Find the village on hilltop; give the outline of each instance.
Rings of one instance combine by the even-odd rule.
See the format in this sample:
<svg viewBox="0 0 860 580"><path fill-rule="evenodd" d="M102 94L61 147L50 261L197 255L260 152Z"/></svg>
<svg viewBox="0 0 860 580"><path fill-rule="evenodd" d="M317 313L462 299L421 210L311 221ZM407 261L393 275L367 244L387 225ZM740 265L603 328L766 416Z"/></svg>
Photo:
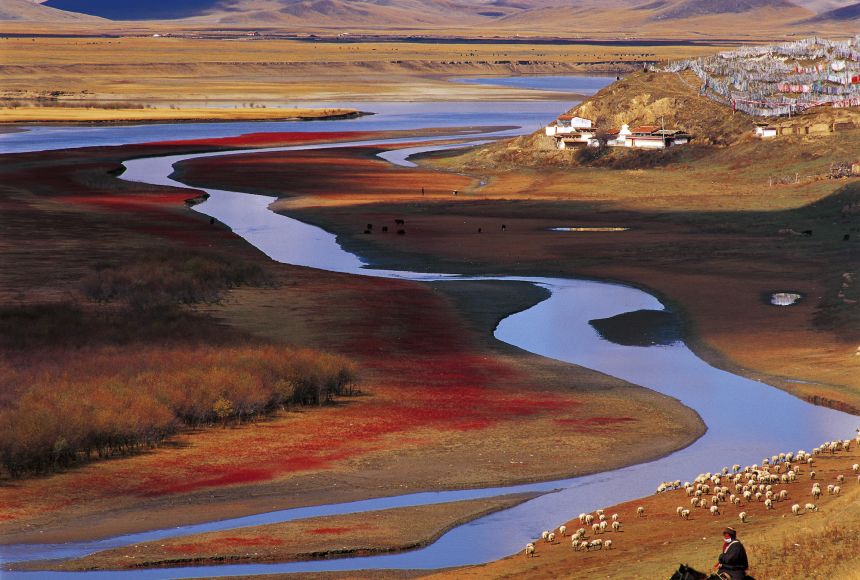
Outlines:
<svg viewBox="0 0 860 580"><path fill-rule="evenodd" d="M786 117L790 119L816 108L828 107L840 109L860 106L860 34L849 40L835 41L815 37L781 44L740 48L710 57L677 61L661 67L650 67L651 72L678 73L690 71L700 79L699 95L726 106L733 112L738 111L763 119L753 124L753 136L766 139L787 135L822 135L855 128L855 122L848 120L816 120L781 123L775 120ZM545 128L545 134L555 139L556 148L563 149L582 147L621 147L637 149L661 149L688 144L694 137L683 129L652 124L605 129L596 127L593 120L568 114L562 116Z"/></svg>

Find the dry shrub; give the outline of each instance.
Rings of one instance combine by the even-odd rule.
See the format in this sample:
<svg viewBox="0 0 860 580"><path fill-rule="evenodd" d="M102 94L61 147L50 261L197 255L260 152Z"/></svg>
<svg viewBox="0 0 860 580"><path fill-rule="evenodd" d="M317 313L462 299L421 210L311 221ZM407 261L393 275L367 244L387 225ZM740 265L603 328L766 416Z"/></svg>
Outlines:
<svg viewBox="0 0 860 580"><path fill-rule="evenodd" d="M316 351L268 346L223 348L193 347L182 349L139 347L130 351L114 347L91 348L48 353L23 365L0 360L4 383L28 386L0 412L0 463L10 477L47 472L92 458L120 455L155 446L181 426L197 426L218 421L245 420L280 409L289 404L323 404L337 396L353 394L357 375L350 360Z"/></svg>
<svg viewBox="0 0 860 580"><path fill-rule="evenodd" d="M244 285L257 286L269 284L270 280L266 273L258 264L217 254L198 252L173 252L156 252L140 257L133 262L117 265L100 265L81 281L82 292L88 299L98 302L120 302L135 310L149 310L171 306L218 302L226 290Z"/></svg>
<svg viewBox="0 0 860 580"><path fill-rule="evenodd" d="M851 567L851 563L860 561L860 528L850 525L837 525L829 524L822 530L799 530L791 536L785 536L781 544L752 546L750 556L757 570L786 571L787 573L778 577L803 578L813 580L829 580L833 577L834 563L843 563Z"/></svg>

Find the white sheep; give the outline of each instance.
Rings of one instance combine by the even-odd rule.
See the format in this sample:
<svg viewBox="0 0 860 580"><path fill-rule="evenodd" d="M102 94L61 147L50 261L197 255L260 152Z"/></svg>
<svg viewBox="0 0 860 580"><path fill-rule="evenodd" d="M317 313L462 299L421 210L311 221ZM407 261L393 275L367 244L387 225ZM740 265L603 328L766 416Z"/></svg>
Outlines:
<svg viewBox="0 0 860 580"><path fill-rule="evenodd" d="M541 538L544 542L548 542L548 538L550 533L548 530L546 530L541 533Z"/></svg>
<svg viewBox="0 0 860 580"><path fill-rule="evenodd" d="M606 548L607 549L611 549L612 545L612 540L607 540L603 543Z"/></svg>
<svg viewBox="0 0 860 580"><path fill-rule="evenodd" d="M608 524L605 520L600 522L599 527L600 533L604 533L605 532L607 527L608 527Z"/></svg>
<svg viewBox="0 0 860 580"><path fill-rule="evenodd" d="M770 499L766 499L764 503L766 510L770 510L773 509L773 501Z"/></svg>
<svg viewBox="0 0 860 580"><path fill-rule="evenodd" d="M682 506L678 506L676 509L676 513L679 517L681 513L685 508Z"/></svg>
<svg viewBox="0 0 860 580"><path fill-rule="evenodd" d="M791 508L792 513L797 516L798 515L800 515L801 507L799 504L793 504Z"/></svg>
<svg viewBox="0 0 860 580"><path fill-rule="evenodd" d="M720 515L719 507L715 505L714 505L710 507L710 513L715 516Z"/></svg>
<svg viewBox="0 0 860 580"><path fill-rule="evenodd" d="M592 525L592 524L594 520L594 516L591 514L586 514L585 519L585 524L588 525Z"/></svg>
<svg viewBox="0 0 860 580"><path fill-rule="evenodd" d="M526 545L525 549L525 553L526 557L534 557L535 553L535 544L530 542Z"/></svg>
<svg viewBox="0 0 860 580"><path fill-rule="evenodd" d="M611 521L614 522L618 521L619 519L619 514L615 513L613 513L611 517Z"/></svg>
<svg viewBox="0 0 860 580"><path fill-rule="evenodd" d="M742 523L746 523L747 519L747 513L742 511L742 512L739 513L738 516Z"/></svg>
<svg viewBox="0 0 860 580"><path fill-rule="evenodd" d="M853 473L857 473L860 472L860 464L855 463L855 464L852 465L852 469Z"/></svg>
<svg viewBox="0 0 860 580"><path fill-rule="evenodd" d="M565 525L561 525L558 529L559 531L559 535L563 538L566 534L567 529Z"/></svg>
<svg viewBox="0 0 860 580"><path fill-rule="evenodd" d="M688 520L690 516L690 512L691 513L689 509L683 509L681 513L681 517L686 520Z"/></svg>
<svg viewBox="0 0 860 580"><path fill-rule="evenodd" d="M820 487L814 487L812 491L812 496L813 494L814 499L818 500L821 496L822 492Z"/></svg>
<svg viewBox="0 0 860 580"><path fill-rule="evenodd" d="M590 543L591 542L587 541L584 540L579 543L579 550L583 550L587 551Z"/></svg>
<svg viewBox="0 0 860 580"><path fill-rule="evenodd" d="M840 484L844 483L844 475L840 474L839 474L836 479L838 480L836 481Z"/></svg>
<svg viewBox="0 0 860 580"><path fill-rule="evenodd" d="M612 524L612 528L614 532L619 532L622 525L620 521L613 521Z"/></svg>
<svg viewBox="0 0 860 580"><path fill-rule="evenodd" d="M640 506L638 507L637 508L637 517L644 517L645 513L645 508L641 506ZM860 479L857 480L860 481Z"/></svg>
<svg viewBox="0 0 860 580"><path fill-rule="evenodd" d="M600 524L596 523L592 524L592 531L594 534L598 534L600 530Z"/></svg>
<svg viewBox="0 0 860 580"><path fill-rule="evenodd" d="M841 491L841 487L837 485L838 486L834 486L833 491L833 495L839 496L837 495L839 495Z"/></svg>
<svg viewBox="0 0 860 580"><path fill-rule="evenodd" d="M779 501L783 501L787 499L788 495L788 491L786 490L781 490L778 495Z"/></svg>
<svg viewBox="0 0 860 580"><path fill-rule="evenodd" d="M586 524L586 515L585 513L581 513L578 517L580 522L580 524Z"/></svg>
<svg viewBox="0 0 860 580"><path fill-rule="evenodd" d="M805 504L805 508L807 511L816 512L818 511L818 507L814 504L810 503Z"/></svg>
<svg viewBox="0 0 860 580"><path fill-rule="evenodd" d="M828 494L833 494L833 493L835 486L836 485L830 484L827 487Z"/></svg>
<svg viewBox="0 0 860 580"><path fill-rule="evenodd" d="M598 549L602 549L603 544L603 540L601 539L596 539L591 541L589 541L587 547L587 551L589 551L593 548Z"/></svg>
<svg viewBox="0 0 860 580"><path fill-rule="evenodd" d="M598 518L600 522L602 522L606 521L606 516L603 514L599 514Z"/></svg>

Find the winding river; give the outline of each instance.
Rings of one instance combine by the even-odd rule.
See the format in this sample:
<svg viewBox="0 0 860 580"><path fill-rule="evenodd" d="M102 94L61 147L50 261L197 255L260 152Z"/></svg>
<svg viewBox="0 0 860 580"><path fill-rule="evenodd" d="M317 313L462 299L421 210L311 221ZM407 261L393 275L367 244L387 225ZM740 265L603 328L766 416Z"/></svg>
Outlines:
<svg viewBox="0 0 860 580"><path fill-rule="evenodd" d="M0 559L7 562L51 558L69 558L104 549L168 537L321 516L502 495L522 491L555 491L455 528L429 547L400 554L281 564L248 564L121 572L50 573L44 572L3 572L3 578L151 578L219 576L312 571L395 568L426 569L481 563L502 557L520 549L527 541L576 514L652 493L660 480L691 479L701 472L719 470L723 465L757 463L776 452L811 448L825 440L851 436L860 420L852 415L806 403L776 388L711 367L680 342L665 346L623 346L603 340L588 322L638 310L664 310L662 303L639 289L589 280L503 276L479 279L529 282L549 289L551 296L533 307L505 318L494 331L498 339L537 354L594 369L673 397L699 413L709 430L693 444L662 459L599 474L556 481L499 488L409 494L401 496L287 510L222 521L80 543L0 546ZM267 209L275 198L225 190L206 189L211 198L194 209L221 221L276 261L351 274L427 281L476 279L453 275L390 271L372 268L360 258L341 249L334 235ZM193 158L245 154L254 150L128 160L123 179L158 185L184 186L170 178L174 164ZM277 148L281 151L348 147L358 142ZM361 141L362 145L392 145L416 139ZM409 164L402 153L385 155L392 162Z"/></svg>

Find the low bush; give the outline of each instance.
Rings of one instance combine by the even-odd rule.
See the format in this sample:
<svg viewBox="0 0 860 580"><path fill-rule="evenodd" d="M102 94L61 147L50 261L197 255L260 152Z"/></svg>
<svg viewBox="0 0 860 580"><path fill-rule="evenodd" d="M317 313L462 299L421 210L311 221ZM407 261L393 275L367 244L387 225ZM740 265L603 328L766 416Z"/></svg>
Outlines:
<svg viewBox="0 0 860 580"><path fill-rule="evenodd" d="M139 347L131 350L114 347L93 348L47 353L21 361L0 360L3 375L0 386L28 385L14 401L8 401L0 413L0 463L9 477L53 471L87 459L125 454L156 446L181 427L250 419L292 405L319 405L355 392L356 372L350 360L316 351L273 346L216 348L202 346L179 350L161 347Z"/></svg>

